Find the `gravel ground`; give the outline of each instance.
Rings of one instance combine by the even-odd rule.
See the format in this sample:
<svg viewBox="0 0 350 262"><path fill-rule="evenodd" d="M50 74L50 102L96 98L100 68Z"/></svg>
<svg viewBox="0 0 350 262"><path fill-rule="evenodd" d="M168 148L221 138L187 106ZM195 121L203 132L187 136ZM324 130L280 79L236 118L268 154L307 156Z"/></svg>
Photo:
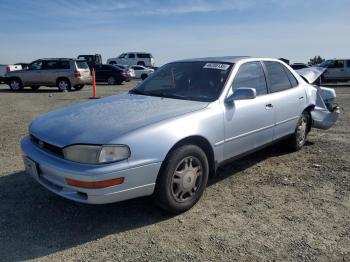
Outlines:
<svg viewBox="0 0 350 262"><path fill-rule="evenodd" d="M232 163L220 169L218 177L209 181L208 187L201 201L192 210L177 216L170 216L153 206L149 198L144 198L113 204L97 206L78 204L64 199L45 190L24 173L19 146L19 139L26 134L28 124L36 117L49 111L69 104L86 101L92 92L90 86L78 92L61 93L53 89L41 89L37 92L27 91L12 94L5 85L0 85L0 202L0 261L8 261L33 259L41 261L190 261L350 261L350 117L350 87L336 87L342 113L335 127L327 131L312 130L306 146L299 152L291 153L280 143ZM137 83L133 82L120 86L98 85L98 95L107 96L128 90Z"/></svg>

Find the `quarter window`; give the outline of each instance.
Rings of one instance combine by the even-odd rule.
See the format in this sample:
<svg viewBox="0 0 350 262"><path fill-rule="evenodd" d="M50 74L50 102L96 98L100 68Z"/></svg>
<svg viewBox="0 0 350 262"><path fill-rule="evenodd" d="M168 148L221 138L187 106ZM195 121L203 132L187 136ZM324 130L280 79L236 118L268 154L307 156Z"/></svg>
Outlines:
<svg viewBox="0 0 350 262"><path fill-rule="evenodd" d="M297 86L298 84L298 82L295 77L291 72L289 69L284 66L283 67L287 75L292 86L293 87Z"/></svg>
<svg viewBox="0 0 350 262"><path fill-rule="evenodd" d="M255 88L256 90L257 95L262 95L267 93L267 86L265 77L263 69L260 62L249 62L242 65L241 66L233 82L233 91L238 90L236 89L244 87L247 88Z"/></svg>
<svg viewBox="0 0 350 262"><path fill-rule="evenodd" d="M350 60L347 60L347 67L350 68Z"/></svg>
<svg viewBox="0 0 350 262"><path fill-rule="evenodd" d="M292 86L286 72L283 67L284 67L281 63L277 62L269 61L265 61L264 63L266 67L269 83L269 87L271 92L277 92L285 90L291 88Z"/></svg>

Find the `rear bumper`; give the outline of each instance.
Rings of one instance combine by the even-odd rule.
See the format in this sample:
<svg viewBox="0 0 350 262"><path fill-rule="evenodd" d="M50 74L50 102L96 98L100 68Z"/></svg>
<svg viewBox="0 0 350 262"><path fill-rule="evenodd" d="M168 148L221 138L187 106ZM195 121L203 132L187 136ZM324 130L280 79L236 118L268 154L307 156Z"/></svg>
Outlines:
<svg viewBox="0 0 350 262"><path fill-rule="evenodd" d="M98 166L90 165L86 165L75 163L62 159L42 150L31 142L28 136L21 140L21 148L25 166L27 163L27 158L35 162L38 170L37 174L29 173L36 181L47 189L65 198L79 202L91 204L102 204L116 202L143 196L151 195L154 191L155 183L161 164L161 162L139 166L131 167L127 169L119 170L118 163ZM102 181L121 177L125 177L123 184L98 189L92 188L84 188L71 186L66 183L66 178L89 182L96 181Z"/></svg>
<svg viewBox="0 0 350 262"><path fill-rule="evenodd" d="M322 129L328 129L332 127L336 122L339 116L340 112L341 111L337 108L332 111L332 112L327 109L323 108L316 107L311 113L312 119L312 127Z"/></svg>

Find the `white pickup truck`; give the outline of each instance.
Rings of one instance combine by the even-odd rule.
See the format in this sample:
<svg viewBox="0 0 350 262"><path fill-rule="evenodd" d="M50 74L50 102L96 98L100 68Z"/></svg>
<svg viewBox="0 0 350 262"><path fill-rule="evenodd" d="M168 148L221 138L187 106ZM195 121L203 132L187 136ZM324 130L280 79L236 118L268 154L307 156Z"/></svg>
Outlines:
<svg viewBox="0 0 350 262"><path fill-rule="evenodd" d="M6 73L12 71L18 70L22 70L22 66L20 65L6 65L0 64L0 85L3 81L3 77L4 78Z"/></svg>

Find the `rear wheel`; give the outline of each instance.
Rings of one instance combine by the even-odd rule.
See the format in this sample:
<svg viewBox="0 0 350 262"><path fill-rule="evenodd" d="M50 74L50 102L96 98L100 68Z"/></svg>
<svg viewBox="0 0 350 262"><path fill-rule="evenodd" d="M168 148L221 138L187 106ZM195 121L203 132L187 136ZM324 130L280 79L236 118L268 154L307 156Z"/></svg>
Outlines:
<svg viewBox="0 0 350 262"><path fill-rule="evenodd" d="M109 77L108 77L107 82L109 85L113 85L117 82L116 81L115 77L111 76Z"/></svg>
<svg viewBox="0 0 350 262"><path fill-rule="evenodd" d="M68 79L62 78L60 79L58 79L57 84L58 89L63 92L66 91L70 91L71 87L70 81Z"/></svg>
<svg viewBox="0 0 350 262"><path fill-rule="evenodd" d="M174 213L180 213L189 209L197 203L201 197L205 189L208 180L209 166L207 158L202 149L194 145L185 145L176 149L170 153L160 172L156 185L154 196L156 204L167 211Z"/></svg>
<svg viewBox="0 0 350 262"><path fill-rule="evenodd" d="M307 139L307 136L310 129L310 116L308 112L304 111L300 117L294 133L291 137L289 141L289 144L293 151L297 151L301 149L304 145Z"/></svg>
<svg viewBox="0 0 350 262"><path fill-rule="evenodd" d="M40 87L41 86L30 86L33 91L37 91Z"/></svg>
<svg viewBox="0 0 350 262"><path fill-rule="evenodd" d="M23 84L21 80L17 78L13 78L12 80L11 78L9 85L11 90L17 92L15 91L19 91L23 89Z"/></svg>
<svg viewBox="0 0 350 262"><path fill-rule="evenodd" d="M83 85L75 85L74 88L76 90L80 90L85 86Z"/></svg>

